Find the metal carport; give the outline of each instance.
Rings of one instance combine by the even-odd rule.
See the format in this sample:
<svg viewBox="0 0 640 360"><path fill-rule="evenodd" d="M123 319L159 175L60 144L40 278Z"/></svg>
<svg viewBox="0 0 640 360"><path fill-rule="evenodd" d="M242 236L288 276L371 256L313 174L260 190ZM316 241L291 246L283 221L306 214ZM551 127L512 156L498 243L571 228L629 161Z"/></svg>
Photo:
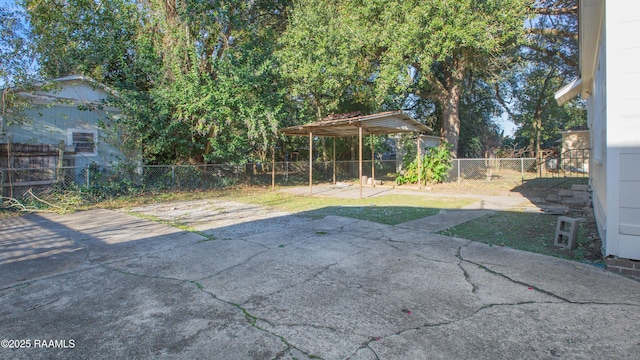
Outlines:
<svg viewBox="0 0 640 360"><path fill-rule="evenodd" d="M333 166L333 178L335 183L335 138L340 137L359 136L359 171L360 197L362 197L362 142L363 136L368 135L372 136L390 134L411 132L424 133L431 129L401 111L392 111L366 115L359 113L351 113L336 115L331 115L320 121L308 124L292 126L281 130L282 133L288 136L309 136L309 181L310 195L312 193L313 136L334 137ZM374 166L372 166L372 174L373 184L375 184L375 175ZM418 145L418 157L420 160L420 149ZM419 159L419 175L421 165ZM372 153L373 151L373 140L372 142Z"/></svg>

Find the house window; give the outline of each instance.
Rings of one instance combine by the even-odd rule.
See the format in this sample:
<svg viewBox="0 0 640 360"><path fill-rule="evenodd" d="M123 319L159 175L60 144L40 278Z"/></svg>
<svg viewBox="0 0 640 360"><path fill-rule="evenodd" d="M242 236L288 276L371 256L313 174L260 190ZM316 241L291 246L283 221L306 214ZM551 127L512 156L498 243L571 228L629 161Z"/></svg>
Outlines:
<svg viewBox="0 0 640 360"><path fill-rule="evenodd" d="M69 143L73 145L77 154L90 155L97 155L97 130L75 129L69 129Z"/></svg>

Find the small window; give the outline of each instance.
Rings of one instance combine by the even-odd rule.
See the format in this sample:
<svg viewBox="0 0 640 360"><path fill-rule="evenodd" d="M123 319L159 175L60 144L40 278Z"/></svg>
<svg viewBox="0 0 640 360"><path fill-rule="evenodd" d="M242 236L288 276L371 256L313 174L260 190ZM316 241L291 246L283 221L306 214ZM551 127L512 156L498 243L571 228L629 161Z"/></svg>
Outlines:
<svg viewBox="0 0 640 360"><path fill-rule="evenodd" d="M97 150L96 146L97 142L97 131L73 129L68 131L70 132L69 141L75 148L75 152L79 154L90 155L97 155Z"/></svg>

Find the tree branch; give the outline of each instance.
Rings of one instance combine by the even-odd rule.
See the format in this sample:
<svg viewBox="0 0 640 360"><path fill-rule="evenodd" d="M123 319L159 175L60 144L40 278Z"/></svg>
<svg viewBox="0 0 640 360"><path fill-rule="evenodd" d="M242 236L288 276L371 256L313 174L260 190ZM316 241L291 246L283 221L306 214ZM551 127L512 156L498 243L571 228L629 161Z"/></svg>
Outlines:
<svg viewBox="0 0 640 360"><path fill-rule="evenodd" d="M514 123L517 123L517 116L511 111L502 97L499 90L499 86L496 82L494 85L496 97L497 100L503 108Z"/></svg>
<svg viewBox="0 0 640 360"><path fill-rule="evenodd" d="M560 37L565 38L569 38L577 40L579 35L576 33L558 29L542 28L531 28L526 31L530 34L534 34L546 36Z"/></svg>
<svg viewBox="0 0 640 360"><path fill-rule="evenodd" d="M546 54L546 55L551 57L556 56L563 60L567 64L577 69L578 65L577 59L574 59L559 51L556 51L534 45L529 44L525 46L534 51Z"/></svg>
<svg viewBox="0 0 640 360"><path fill-rule="evenodd" d="M577 5L565 8L536 8L534 9L534 13L540 15L548 15L552 16L563 15L577 15L578 11L578 7Z"/></svg>

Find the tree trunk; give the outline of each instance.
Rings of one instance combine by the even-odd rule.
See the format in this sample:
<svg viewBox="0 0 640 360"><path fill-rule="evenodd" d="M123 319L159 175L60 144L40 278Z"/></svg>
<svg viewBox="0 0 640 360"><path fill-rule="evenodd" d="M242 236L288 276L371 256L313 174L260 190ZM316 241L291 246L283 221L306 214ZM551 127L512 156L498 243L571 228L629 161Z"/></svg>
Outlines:
<svg viewBox="0 0 640 360"><path fill-rule="evenodd" d="M447 101L444 105L443 114L443 129L445 140L452 145L451 152L452 158L456 158L458 149L460 126L459 110L458 107L460 95L460 91L459 86L456 86L457 89L453 89L449 94Z"/></svg>
<svg viewBox="0 0 640 360"><path fill-rule="evenodd" d="M327 162L328 160L328 153L326 145L326 139L325 137L321 137L320 140L321 140L322 156L322 160L323 162Z"/></svg>
<svg viewBox="0 0 640 360"><path fill-rule="evenodd" d="M535 148L535 124L532 124L532 128L531 132L529 136L529 144L528 149L529 151L530 157L534 158L538 158L536 157Z"/></svg>
<svg viewBox="0 0 640 360"><path fill-rule="evenodd" d="M451 152L452 158L456 158L458 150L460 129L459 106L465 70L464 64L464 60L460 59L455 59L456 65L452 73L446 74L445 79L445 86L447 91L441 99L443 110L442 118L443 134L446 141L452 145Z"/></svg>

